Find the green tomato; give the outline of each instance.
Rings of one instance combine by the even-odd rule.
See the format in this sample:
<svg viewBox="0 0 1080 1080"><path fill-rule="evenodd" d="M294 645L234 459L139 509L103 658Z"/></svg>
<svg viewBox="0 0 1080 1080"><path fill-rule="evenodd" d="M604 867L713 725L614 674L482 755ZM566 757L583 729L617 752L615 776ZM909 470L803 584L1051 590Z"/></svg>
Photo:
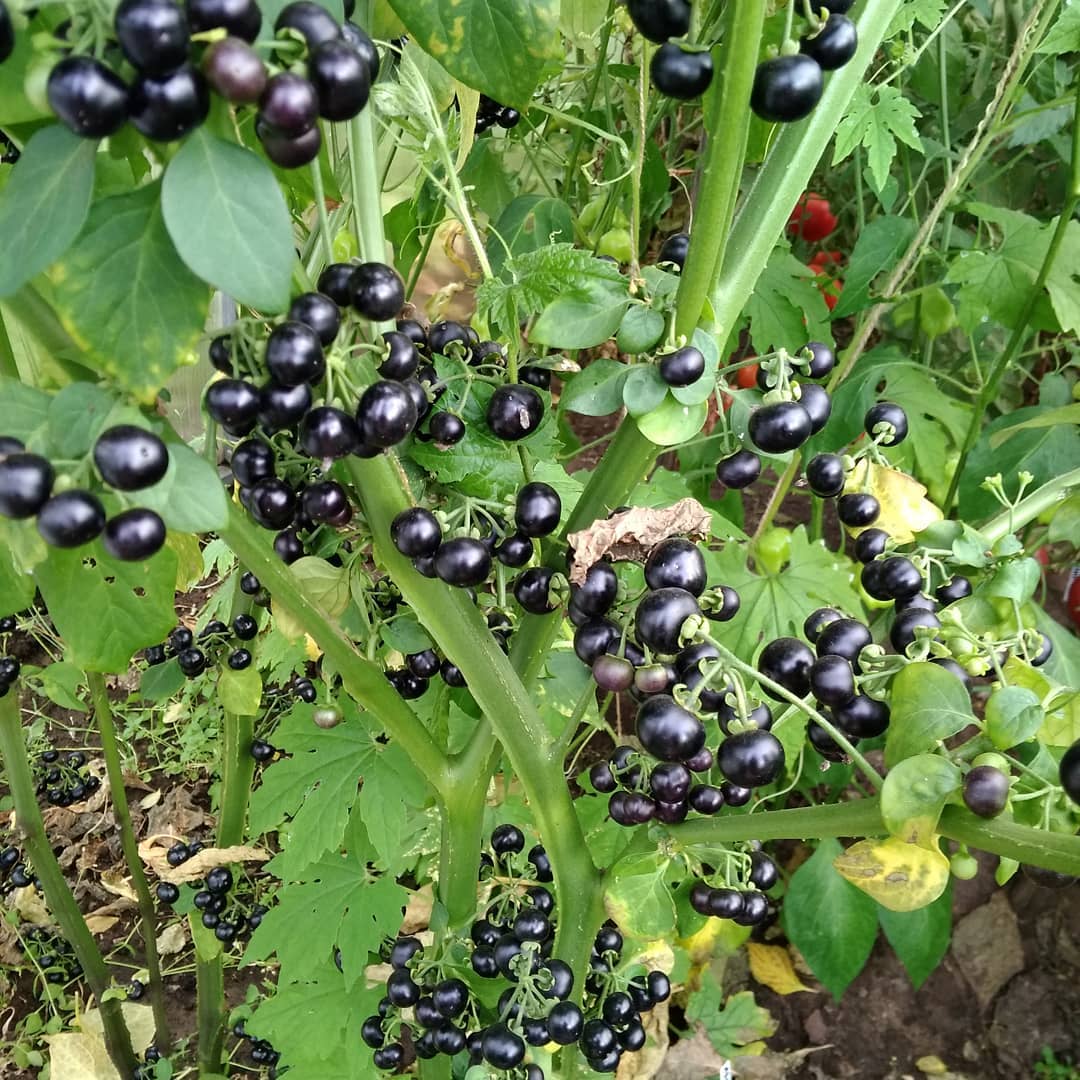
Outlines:
<svg viewBox="0 0 1080 1080"><path fill-rule="evenodd" d="M605 196L599 196L588 203L578 216L578 223L582 230L587 232L598 224L605 202Z"/></svg>
<svg viewBox="0 0 1080 1080"><path fill-rule="evenodd" d="M960 880L971 880L977 875L979 867L975 858L966 851L955 853L950 860L950 870L953 876Z"/></svg>
<svg viewBox="0 0 1080 1080"><path fill-rule="evenodd" d="M602 235L597 246L597 254L603 256L609 256L621 264L628 263L632 260L633 254L631 236L627 228L612 228Z"/></svg>
<svg viewBox="0 0 1080 1080"><path fill-rule="evenodd" d="M358 243L354 232L343 228L335 236L332 243L333 260L338 263L347 262L357 257L359 253Z"/></svg>
<svg viewBox="0 0 1080 1080"><path fill-rule="evenodd" d="M778 574L790 558L791 546L791 531L781 527L772 527L765 531L754 546L754 556L759 568L772 575Z"/></svg>

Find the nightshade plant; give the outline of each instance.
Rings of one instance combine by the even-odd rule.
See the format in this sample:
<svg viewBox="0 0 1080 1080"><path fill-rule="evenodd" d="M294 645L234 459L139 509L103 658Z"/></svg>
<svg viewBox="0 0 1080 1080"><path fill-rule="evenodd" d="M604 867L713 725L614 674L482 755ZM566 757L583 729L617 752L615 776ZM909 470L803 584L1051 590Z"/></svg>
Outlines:
<svg viewBox="0 0 1080 1080"><path fill-rule="evenodd" d="M246 1020L254 1061L297 1079L418 1070L421 1076L567 1077L612 1071L647 1041L643 1017L668 999L684 940L719 918L740 935L778 916L801 947L811 873L847 877L846 903L891 917L937 903L972 866L968 846L997 854L1002 884L1022 865L1080 876L1080 708L1077 643L1037 606L1039 542L1076 543L1079 406L1061 401L982 424L1032 336L1076 334L1080 304L1064 265L1077 248L1080 146L1067 58L1080 49L1074 12L1048 0L1030 4L994 91L952 155L949 50L995 39L991 13L887 0L768 7L764 0L563 4L550 0L309 3L125 0L118 7L0 2L0 125L18 158L0 189L0 605L3 636L46 615L89 689L113 806L138 904L156 1039L136 1054L103 958L44 835L38 797L65 805L88 793L77 773L28 756L19 714L20 662L0 658L0 748L18 822L18 887L40 887L101 1012L108 1053L123 1075L149 1077L178 1047L167 1023L154 922L163 909L188 913L198 979L197 1067L206 1079L226 1072L225 957L277 964L276 991ZM148 701L207 699L220 720L214 845L178 837L163 858L144 860L132 828L107 676L135 665ZM836 349L826 302L791 249L811 178L831 144L834 165L854 156L860 229L833 317L854 317L851 343ZM1020 94L1065 117L1052 148L1062 179L1045 223L1006 207L960 203L964 184L1001 132L1025 124ZM926 155L921 202L898 211L892 151L925 149L898 80L926 90L922 56L936 49L941 159ZM475 303L471 319L429 318L409 302L431 249L456 243ZM202 577L205 559L228 574L196 627L176 624L175 593ZM592 472L563 468L579 444L569 417L614 415ZM235 848L256 840L273 847L274 898L256 901ZM1028 246L1004 303L997 255L978 249L983 225ZM958 318L979 361L974 392L960 366L934 371ZM789 881L762 844L779 838L825 841ZM674 176L693 174L692 222L680 234L661 224ZM426 941L401 931L406 906L428 886L434 891ZM807 500L810 531L773 525L792 488ZM806 957L830 990L854 977L809 943ZM183 392L183 370L204 354L205 386ZM865 352L890 311L892 342ZM652 468L663 451L676 451L681 472ZM842 542L822 540L826 505Z"/></svg>

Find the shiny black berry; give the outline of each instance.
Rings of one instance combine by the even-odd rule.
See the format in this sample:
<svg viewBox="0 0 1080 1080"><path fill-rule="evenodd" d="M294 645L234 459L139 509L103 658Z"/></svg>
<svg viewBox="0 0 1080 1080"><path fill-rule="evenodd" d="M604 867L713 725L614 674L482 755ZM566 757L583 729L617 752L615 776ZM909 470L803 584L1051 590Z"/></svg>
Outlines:
<svg viewBox="0 0 1080 1080"><path fill-rule="evenodd" d="M720 771L729 782L737 786L750 789L767 785L776 780L783 768L785 759L783 746L771 732L760 730L753 730L726 737L720 746L717 761Z"/></svg>
<svg viewBox="0 0 1080 1080"><path fill-rule="evenodd" d="M814 654L806 644L794 638L782 637L768 643L762 651L758 659L757 668L763 675L782 686L797 697L804 697L810 690L810 669L814 662ZM765 686L764 690L776 699L780 696Z"/></svg>
<svg viewBox="0 0 1080 1080"><path fill-rule="evenodd" d="M689 30L691 14L691 8L688 0L628 0L627 6L631 19L638 31L655 44L662 44L670 39L683 37Z"/></svg>
<svg viewBox="0 0 1080 1080"><path fill-rule="evenodd" d="M122 0L114 13L114 33L124 55L131 64L144 74L161 75L176 69L187 60L190 42L189 30L184 10L172 0Z"/></svg>
<svg viewBox="0 0 1080 1080"><path fill-rule="evenodd" d="M430 511L420 507L414 507L398 513L391 525L391 539L397 550L408 557L427 556L434 555L441 544L442 534L438 521Z"/></svg>
<svg viewBox="0 0 1080 1080"><path fill-rule="evenodd" d="M228 34L248 42L255 41L261 27L262 15L256 0L186 0L188 21L192 32L201 32L221 28L225 29Z"/></svg>
<svg viewBox="0 0 1080 1080"><path fill-rule="evenodd" d="M128 88L120 78L103 63L89 56L68 56L53 67L47 80L46 91L50 107L60 120L77 135L88 138L103 138L118 131L128 119Z"/></svg>
<svg viewBox="0 0 1080 1080"><path fill-rule="evenodd" d="M240 436L248 434L254 427L257 421L260 407L260 397L258 391L248 382L236 379L221 379L210 384L205 395L205 403L208 414L230 434Z"/></svg>
<svg viewBox="0 0 1080 1080"><path fill-rule="evenodd" d="M486 413L487 426L496 437L506 441L516 441L527 437L540 425L544 415L544 402L540 395L533 387L523 384L500 386L491 397Z"/></svg>
<svg viewBox="0 0 1080 1080"><path fill-rule="evenodd" d="M842 523L852 528L858 528L870 525L879 518L881 507L876 497L869 493L861 492L852 492L840 496L837 503L837 514Z"/></svg>
<svg viewBox="0 0 1080 1080"><path fill-rule="evenodd" d="M800 52L816 61L822 70L831 71L841 68L851 60L857 50L858 38L855 24L845 16L840 14L830 14L822 29L815 35L802 38L800 42Z"/></svg>
<svg viewBox="0 0 1080 1080"><path fill-rule="evenodd" d="M250 44L238 37L229 37L213 44L205 53L202 62L202 71L211 87L222 97L233 104L255 104L263 94L268 78L268 72L262 59Z"/></svg>
<svg viewBox="0 0 1080 1080"><path fill-rule="evenodd" d="M562 509L560 495L549 485L542 482L532 482L525 485L519 492L516 500L515 523L520 534L529 537L537 538L549 535L558 527Z"/></svg>
<svg viewBox="0 0 1080 1080"><path fill-rule="evenodd" d="M168 451L163 441L154 433L132 425L120 425L107 429L97 440L93 449L94 462L104 482L118 490L135 491L155 484L164 477L169 465Z"/></svg>
<svg viewBox="0 0 1080 1080"><path fill-rule="evenodd" d="M492 564L491 555L482 541L467 537L459 537L441 544L435 554L435 570L439 578L447 584L458 587L473 587L483 583L491 572Z"/></svg>
<svg viewBox="0 0 1080 1080"><path fill-rule="evenodd" d="M266 366L273 380L279 385L294 386L303 383L318 383L325 373L325 363L319 334L310 326L300 321L286 321L276 326L268 338L265 353Z"/></svg>
<svg viewBox="0 0 1080 1080"><path fill-rule="evenodd" d="M679 635L685 620L691 616L700 614L700 609L693 594L681 588L664 588L649 593L638 604L635 623L637 638L644 645L661 655L672 655L678 652L681 646Z"/></svg>
<svg viewBox="0 0 1080 1080"><path fill-rule="evenodd" d="M89 492L78 490L69 490L53 496L43 505L38 513L36 524L39 533L50 546L65 548L78 547L95 539L104 529L106 521L105 512L99 500Z"/></svg>
<svg viewBox="0 0 1080 1080"><path fill-rule="evenodd" d="M318 99L315 89L307 79L288 70L270 77L259 101L259 118L274 134L288 138L296 138L311 130L318 119ZM319 290L325 292L320 279Z"/></svg>
<svg viewBox="0 0 1080 1080"><path fill-rule="evenodd" d="M42 507L50 495L55 478L54 470L45 458L32 453L14 452L0 460L0 514L10 518L21 519L34 516Z"/></svg>
<svg viewBox="0 0 1080 1080"><path fill-rule="evenodd" d="M658 264L669 263L681 269L686 261L690 237L688 233L676 233L668 237L663 243L657 257Z"/></svg>
<svg viewBox="0 0 1080 1080"><path fill-rule="evenodd" d="M670 42L661 45L654 55L650 65L650 73L654 86L664 95L680 100L689 100L698 97L708 89L713 77L713 64L710 51L692 51Z"/></svg>
<svg viewBox="0 0 1080 1080"><path fill-rule="evenodd" d="M129 93L129 109L131 124L145 137L154 141L171 142L179 139L202 123L208 115L210 102L208 85L202 74L188 63L176 70L160 76L141 75L132 83Z"/></svg>
<svg viewBox="0 0 1080 1080"><path fill-rule="evenodd" d="M823 498L839 495L843 489L846 477L843 460L839 455L827 453L819 453L812 458L806 468L807 483L813 493Z"/></svg>
<svg viewBox="0 0 1080 1080"><path fill-rule="evenodd" d="M721 460L716 467L716 477L725 486L732 489L742 489L754 483L760 476L762 467L760 458L750 450L740 449L733 454Z"/></svg>
<svg viewBox="0 0 1080 1080"><path fill-rule="evenodd" d="M242 487L251 487L260 480L275 475L276 468L274 451L269 444L258 438L250 438L238 444L233 452L230 465L234 477Z"/></svg>
<svg viewBox="0 0 1080 1080"><path fill-rule="evenodd" d="M809 56L801 54L776 57L759 64L756 70L751 96L751 107L758 116L767 121L785 123L797 121L809 115L820 99L823 91L823 75L820 65Z"/></svg>
<svg viewBox="0 0 1080 1080"><path fill-rule="evenodd" d="M160 516L152 510L144 508L133 508L122 512L110 519L105 526L102 539L106 551L115 558L126 561L140 561L150 558L163 546L166 538L166 527Z"/></svg>
<svg viewBox="0 0 1080 1080"><path fill-rule="evenodd" d="M707 573L704 558L697 545L683 538L675 537L663 541L653 548L645 564L645 581L652 591L671 587L685 590L696 597L701 595L707 585Z"/></svg>
<svg viewBox="0 0 1080 1080"><path fill-rule="evenodd" d="M693 346L685 346L670 353L665 354L660 358L659 367L660 376L667 385L675 387L685 387L697 381L705 372L705 359L700 350Z"/></svg>
<svg viewBox="0 0 1080 1080"><path fill-rule="evenodd" d="M351 280L351 302L361 316L378 321L393 319L405 302L404 282L392 267L376 262L358 264L353 269Z"/></svg>
<svg viewBox="0 0 1080 1080"><path fill-rule="evenodd" d="M332 406L321 406L311 410L305 415L300 427L300 446L307 455L318 460L334 459L345 456L353 451L361 442L361 432L356 422L346 413Z"/></svg>
<svg viewBox="0 0 1080 1080"><path fill-rule="evenodd" d="M318 96L320 117L334 121L347 121L358 115L367 103L370 91L370 71L367 59L347 42L343 39L326 41L313 50L309 58L307 74Z"/></svg>
<svg viewBox="0 0 1080 1080"><path fill-rule="evenodd" d="M340 29L336 21L326 8L310 0L296 0L282 8L273 26L277 33L288 28L297 31L307 43L309 50L315 50L321 43L340 38Z"/></svg>
<svg viewBox="0 0 1080 1080"><path fill-rule="evenodd" d="M780 402L775 404L762 406L751 414L748 429L750 439L756 447L766 453L775 454L783 453L799 448L813 433L813 423L807 410L798 402Z"/></svg>
<svg viewBox="0 0 1080 1080"><path fill-rule="evenodd" d="M363 441L371 446L385 448L395 445L407 437L417 423L418 415L416 404L404 385L393 380L382 380L369 386L360 399L357 410L357 419Z"/></svg>
<svg viewBox="0 0 1080 1080"><path fill-rule="evenodd" d="M666 694L658 694L650 697L640 706L637 719L637 733L642 745L649 753L663 761L676 762L691 758L704 746L706 735L704 727L699 719Z"/></svg>

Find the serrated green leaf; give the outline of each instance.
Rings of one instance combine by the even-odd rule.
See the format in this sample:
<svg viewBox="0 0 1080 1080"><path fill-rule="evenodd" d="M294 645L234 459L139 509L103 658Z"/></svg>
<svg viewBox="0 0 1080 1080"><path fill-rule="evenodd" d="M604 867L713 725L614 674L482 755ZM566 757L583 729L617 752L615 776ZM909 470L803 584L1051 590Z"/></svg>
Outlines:
<svg viewBox="0 0 1080 1080"><path fill-rule="evenodd" d="M318 605L331 617L339 617L346 609L350 599L348 574L344 568L333 566L324 559L314 556L305 556L290 564L288 569L301 584L307 599ZM302 638L305 632L304 625L280 604L274 613L275 624L288 639L296 641Z"/></svg>
<svg viewBox="0 0 1080 1080"><path fill-rule="evenodd" d="M890 833L911 842L934 831L946 800L960 788L962 780L960 769L946 758L931 754L921 754L903 759L887 773L881 793L881 810L883 820Z"/></svg>
<svg viewBox="0 0 1080 1080"><path fill-rule="evenodd" d="M0 297L9 296L64 254L78 235L87 217L93 188L97 141L78 137L61 125L52 125L36 131L27 142L9 179L0 192L0 236L4 236L4 256L0 263Z"/></svg>
<svg viewBox="0 0 1080 1080"><path fill-rule="evenodd" d="M220 674L217 685L217 694L219 703L226 711L245 716L253 716L258 714L262 695L262 680L257 668L250 666L240 670L225 668Z"/></svg>
<svg viewBox="0 0 1080 1080"><path fill-rule="evenodd" d="M700 988L691 993L687 1006L686 1015L688 1020L703 1027L714 1049L725 1058L753 1053L755 1046L775 1032L778 1025L767 1010L757 1004L752 991L741 991L724 999L723 991L716 979L710 976L703 978Z"/></svg>
<svg viewBox="0 0 1080 1080"><path fill-rule="evenodd" d="M818 980L838 999L865 965L877 936L878 916L875 902L841 877L832 862L843 850L837 840L827 839L820 842L814 855L799 867L790 880L782 911L784 925L789 938L798 949Z"/></svg>
<svg viewBox="0 0 1080 1080"><path fill-rule="evenodd" d="M912 911L897 912L878 905L878 918L882 929L908 974L913 986L917 990L940 964L948 949L952 932L952 889L950 884L943 894L930 904Z"/></svg>
<svg viewBox="0 0 1080 1080"><path fill-rule="evenodd" d="M800 526L792 532L789 564L777 574L761 575L749 568L747 547L728 543L721 552L709 551L706 556L710 583L729 585L741 596L740 611L725 626L724 643L746 661L751 660L760 642L801 633L802 623L810 612L823 605L836 606L857 617L862 613L861 600L852 585L853 567L845 557L832 552L821 542L810 542L804 527Z"/></svg>
<svg viewBox="0 0 1080 1080"><path fill-rule="evenodd" d="M792 255L786 244L781 242L773 251L753 290L744 310L750 319L750 332L755 350L761 355L779 347L793 352L799 349L809 340L831 341L828 309L814 281L814 272Z"/></svg>
<svg viewBox="0 0 1080 1080"><path fill-rule="evenodd" d="M872 220L860 234L853 249L844 277L844 289L831 317L840 318L856 313L870 305L870 283L881 273L893 269L914 234L915 225L908 217L883 216Z"/></svg>
<svg viewBox="0 0 1080 1080"><path fill-rule="evenodd" d="M901 34L910 32L916 22L931 30L936 29L947 6L946 0L908 0L898 8L884 37L889 39Z"/></svg>
<svg viewBox="0 0 1080 1080"><path fill-rule="evenodd" d="M856 87L844 116L837 127L832 162L834 166L846 159L859 144L867 151L869 167L879 190L884 186L897 151L897 140L918 151L923 149L915 122L922 114L900 88L892 84L873 85L864 81Z"/></svg>
<svg viewBox="0 0 1080 1080"><path fill-rule="evenodd" d="M1036 49L1038 53L1058 55L1080 51L1080 0L1067 0L1050 29Z"/></svg>
<svg viewBox="0 0 1080 1080"><path fill-rule="evenodd" d="M434 0L420 5L408 0L390 0L390 5L420 46L438 60L448 72L463 83L502 103L525 109L548 61L561 57L561 42L558 28L560 0Z"/></svg>
<svg viewBox="0 0 1080 1080"><path fill-rule="evenodd" d="M366 773L358 805L360 817L366 829L371 844L379 858L379 864L392 874L402 874L408 867L414 839L427 826L424 817L416 812L424 802L427 792L426 782L404 752L397 745L383 748Z"/></svg>
<svg viewBox="0 0 1080 1080"><path fill-rule="evenodd" d="M295 261L291 221L285 200L270 167L253 152L212 135L206 126L191 133L166 169L162 190L162 206L165 224L180 256L194 274L240 302L267 314L284 311L289 304L292 269Z"/></svg>
<svg viewBox="0 0 1080 1080"><path fill-rule="evenodd" d="M51 618L66 645L71 660L84 670L113 673L124 672L136 650L161 642L175 625L174 599L177 559L175 552L165 547L143 562L120 562L108 556L99 541L76 549L49 549L48 557L35 567L35 576Z"/></svg>
<svg viewBox="0 0 1080 1080"><path fill-rule="evenodd" d="M494 226L486 246L493 273L499 275L507 259L557 243L572 243L574 238L573 217L569 206L561 200L546 196L529 194L516 197L505 209Z"/></svg>
<svg viewBox="0 0 1080 1080"><path fill-rule="evenodd" d="M907 758L934 748L938 741L955 735L974 720L969 695L963 683L942 667L928 662L918 662L904 667L893 681L890 701L891 718L885 744L885 761L890 768Z"/></svg>
<svg viewBox="0 0 1080 1080"><path fill-rule="evenodd" d="M143 401L152 399L171 373L183 363L196 360L195 348L202 330L209 299L208 291L181 261L164 226L160 202L160 185L156 183L95 203L76 242L52 268L57 308L66 328L86 352L83 360Z"/></svg>

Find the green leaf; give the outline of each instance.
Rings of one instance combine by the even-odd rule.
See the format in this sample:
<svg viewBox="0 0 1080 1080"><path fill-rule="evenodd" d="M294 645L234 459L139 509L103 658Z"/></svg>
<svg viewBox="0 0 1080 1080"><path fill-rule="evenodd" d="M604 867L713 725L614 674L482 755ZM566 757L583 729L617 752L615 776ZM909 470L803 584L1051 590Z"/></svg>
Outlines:
<svg viewBox="0 0 1080 1080"><path fill-rule="evenodd" d="M301 583L306 599L320 606L328 615L335 618L341 615L347 607L350 599L348 575L344 568L333 566L324 559L314 556L304 556L289 565L289 570ZM301 639L305 631L303 625L280 604L274 611L275 625L291 640Z"/></svg>
<svg viewBox="0 0 1080 1080"><path fill-rule="evenodd" d="M719 366L720 352L716 337L698 326L692 335L691 344L700 350L705 360L705 367L701 376L690 385L682 387L670 387L670 394L677 401L685 405L695 405L707 402L716 389L716 373Z"/></svg>
<svg viewBox="0 0 1080 1080"><path fill-rule="evenodd" d="M116 405L116 397L103 386L77 381L61 389L50 401L48 417L48 432L50 446L58 456L70 459L81 457L88 452L103 428L109 414Z"/></svg>
<svg viewBox="0 0 1080 1080"><path fill-rule="evenodd" d="M1054 427L1060 424L1065 425L1073 425L1080 424L1080 402L1074 404L1057 408L1041 411L1036 415L1020 424L1014 425L997 432L990 440L991 449L996 449L1020 431Z"/></svg>
<svg viewBox="0 0 1080 1080"><path fill-rule="evenodd" d="M7 184L0 191L0 233L4 238L4 256L0 263L0 297L9 296L51 264L70 247L86 220L93 188L97 141L77 137L62 125L53 125L36 131L27 142Z"/></svg>
<svg viewBox="0 0 1080 1080"><path fill-rule="evenodd" d="M83 670L117 673L126 671L131 658L137 650L162 641L175 625L174 596L178 556L166 546L146 561L134 563L115 561L106 554L99 540L75 550L50 548L47 558L35 568L35 576L53 622L65 642L70 659Z"/></svg>
<svg viewBox="0 0 1080 1080"><path fill-rule="evenodd" d="M228 499L216 471L208 461L185 444L173 441L168 443L169 465L165 476L156 484L137 493L138 505L155 510L162 517L169 529L184 533L199 533L210 532L224 526L228 513Z"/></svg>
<svg viewBox="0 0 1080 1080"><path fill-rule="evenodd" d="M1058 55L1080 51L1080 0L1067 0L1055 21L1037 48L1036 52L1054 55Z"/></svg>
<svg viewBox="0 0 1080 1080"><path fill-rule="evenodd" d="M757 1004L752 991L741 991L728 997L724 1003L722 988L714 977L705 977L700 988L690 994L685 1017L694 1024L701 1024L715 1050L726 1059L742 1054L760 1053L763 1047L758 1044L776 1031L777 1024L767 1010Z"/></svg>
<svg viewBox="0 0 1080 1080"><path fill-rule="evenodd" d="M1061 542L1080 535L1080 494L1074 494L1059 505L1050 523L1048 531L1048 540L1052 543Z"/></svg>
<svg viewBox="0 0 1080 1080"><path fill-rule="evenodd" d="M591 284L584 289L585 296L562 296L546 307L530 330L530 342L558 349L583 349L602 344L616 333L629 303L628 297L621 292L595 284Z"/></svg>
<svg viewBox="0 0 1080 1080"><path fill-rule="evenodd" d="M947 6L946 0L907 0L896 12L885 35L886 41L900 34L910 32L916 21L929 30L936 29Z"/></svg>
<svg viewBox="0 0 1080 1080"><path fill-rule="evenodd" d="M403 873L408 867L408 860L413 851L415 838L426 828L427 818L417 812L427 798L427 784L400 746L392 744L382 750L373 767L366 772L358 807L360 816L381 865L394 875Z"/></svg>
<svg viewBox="0 0 1080 1080"><path fill-rule="evenodd" d="M1040 697L1031 690L1020 686L1003 686L993 692L987 701L985 710L986 732L996 747L1003 750L1016 746L1033 737L1042 725L1044 716Z"/></svg>
<svg viewBox="0 0 1080 1080"><path fill-rule="evenodd" d="M837 606L858 618L863 606L852 586L852 567L845 557L832 552L821 542L810 542L802 525L792 532L789 565L778 573L761 575L749 568L747 546L728 543L721 552L710 551L706 553L710 581L728 585L739 593L742 601L739 612L725 625L724 640L743 660L751 660L760 642L783 636L799 636L806 616L820 606Z"/></svg>
<svg viewBox="0 0 1080 1080"><path fill-rule="evenodd" d="M601 358L595 360L579 374L573 376L566 384L560 399L560 409L586 416L604 416L617 411L623 404L623 387L629 373L634 369L613 359Z"/></svg>
<svg viewBox="0 0 1080 1080"><path fill-rule="evenodd" d="M431 639L413 613L406 613L380 625L379 633L386 645L406 655L423 651L432 648Z"/></svg>
<svg viewBox="0 0 1080 1080"><path fill-rule="evenodd" d="M145 700L157 703L167 700L180 691L186 683L186 679L175 661L148 667L140 673L139 694Z"/></svg>
<svg viewBox="0 0 1080 1080"><path fill-rule="evenodd" d="M32 602L36 589L33 576L25 571L16 561L15 554L2 540L7 529L0 529L0 611L9 614L22 610Z"/></svg>
<svg viewBox="0 0 1080 1080"><path fill-rule="evenodd" d="M296 258L289 211L270 167L253 152L212 135L205 126L190 135L167 167L163 184L162 203L166 226L184 262L195 274L241 303L265 313L283 312L289 304L292 268Z"/></svg>
<svg viewBox="0 0 1080 1080"><path fill-rule="evenodd" d="M917 990L942 961L948 949L952 932L952 889L950 884L939 898L930 904L912 911L897 912L878 905L878 920L887 938L907 972L913 986Z"/></svg>
<svg viewBox="0 0 1080 1080"><path fill-rule="evenodd" d="M670 934L675 926L675 906L671 891L665 878L671 860L660 858L655 854L632 855L621 860L612 867L605 894L605 906L609 915L626 934L648 940L655 940Z"/></svg>
<svg viewBox="0 0 1080 1080"><path fill-rule="evenodd" d="M49 450L45 440L47 436L49 412L52 400L51 396L14 378L0 375L0 413L3 417L4 434L20 439L32 450Z"/></svg>
<svg viewBox="0 0 1080 1080"><path fill-rule="evenodd" d="M870 283L881 273L893 269L915 232L915 224L908 217L883 216L872 220L860 234L853 249L844 278L844 289L831 317L839 318L859 312L870 305Z"/></svg>
<svg viewBox="0 0 1080 1080"><path fill-rule="evenodd" d="M877 933L877 905L872 899L842 878L833 865L833 859L843 851L837 840L821 840L815 854L797 869L790 881L783 905L783 920L788 937L799 950L816 977L838 999L863 968L871 952Z"/></svg>
<svg viewBox="0 0 1080 1080"><path fill-rule="evenodd" d="M663 336L665 321L663 314L644 304L632 304L625 312L616 335L616 344L619 351L631 355L637 355L649 352L654 348Z"/></svg>
<svg viewBox="0 0 1080 1080"><path fill-rule="evenodd" d="M946 800L960 788L962 780L959 768L945 758L931 754L919 754L902 760L887 773L881 794L881 810L883 820L890 833L912 842L933 832Z"/></svg>
<svg viewBox="0 0 1080 1080"><path fill-rule="evenodd" d="M885 761L890 768L905 759L934 748L939 740L947 739L960 731L974 720L968 693L962 682L940 666L928 662L912 663L902 669L893 681L891 693L891 718L885 745Z"/></svg>
<svg viewBox="0 0 1080 1080"><path fill-rule="evenodd" d="M832 164L836 165L844 160L860 145L867 151L869 167L879 190L884 186L897 151L897 140L918 151L922 151L922 144L914 121L922 115L918 109L897 86L890 84L873 85L862 81L856 88L836 131Z"/></svg>
<svg viewBox="0 0 1080 1080"><path fill-rule="evenodd" d="M86 713L86 706L79 692L85 682L84 672L76 665L66 661L51 664L44 668L38 676L44 691L51 701L63 708Z"/></svg>
<svg viewBox="0 0 1080 1080"><path fill-rule="evenodd" d="M561 58L561 42L558 27L560 0L433 0L420 4L407 0L390 0L390 5L420 46L438 60L454 78L500 102L524 109L540 79L547 62Z"/></svg>
<svg viewBox="0 0 1080 1080"><path fill-rule="evenodd" d="M240 670L223 669L217 681L217 694L218 702L224 710L244 716L254 716L258 714L262 696L262 679L257 669L253 665Z"/></svg>
<svg viewBox="0 0 1080 1080"><path fill-rule="evenodd" d="M307 868L304 881L285 885L277 894L277 902L264 917L245 952L245 962L267 959L273 953L292 979L301 979L315 973L333 953L335 948L340 948L346 987L351 989L362 979L371 953L377 953L384 938L396 935L408 893L388 875L373 877L355 853L343 856L331 852Z"/></svg>
<svg viewBox="0 0 1080 1080"><path fill-rule="evenodd" d="M84 360L142 400L152 400L169 375L182 363L193 362L208 305L207 290L180 260L163 223L158 183L95 203L76 243L52 269L58 311L67 330L88 353Z"/></svg>
<svg viewBox="0 0 1080 1080"><path fill-rule="evenodd" d="M793 352L810 340L831 341L828 309L814 281L814 272L792 255L786 244L781 242L773 251L753 290L745 309L750 319L750 332L755 350L761 355L781 346Z"/></svg>
<svg viewBox="0 0 1080 1080"><path fill-rule="evenodd" d="M692 438L700 432L708 415L708 404L703 401L696 404L684 404L668 394L658 407L647 413L636 418L637 425L642 434L659 446L675 446Z"/></svg>
<svg viewBox="0 0 1080 1080"><path fill-rule="evenodd" d="M1032 597L1041 580L1042 573L1040 564L1032 557L1022 557L1013 559L998 565L989 581L984 585L982 590L985 595L1011 599L1020 605Z"/></svg>
<svg viewBox="0 0 1080 1080"><path fill-rule="evenodd" d="M486 246L493 273L498 275L507 259L557 243L572 243L574 238L572 210L562 201L551 197L530 194L517 197L507 206L494 226Z"/></svg>
<svg viewBox="0 0 1080 1080"><path fill-rule="evenodd" d="M625 377L622 392L622 402L631 416L642 416L659 407L666 397L668 389L660 375L658 367L650 362L632 366Z"/></svg>

